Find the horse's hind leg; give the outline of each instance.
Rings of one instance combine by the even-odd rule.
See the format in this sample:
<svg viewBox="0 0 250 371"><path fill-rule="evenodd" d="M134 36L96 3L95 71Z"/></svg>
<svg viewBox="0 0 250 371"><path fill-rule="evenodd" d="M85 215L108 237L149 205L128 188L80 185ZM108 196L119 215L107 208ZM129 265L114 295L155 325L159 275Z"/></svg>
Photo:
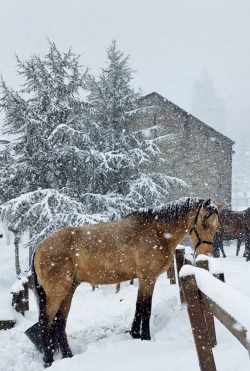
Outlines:
<svg viewBox="0 0 250 371"><path fill-rule="evenodd" d="M227 257L226 256L224 249L223 243L223 239L221 239L220 242L219 248L220 248L223 258Z"/></svg>
<svg viewBox="0 0 250 371"><path fill-rule="evenodd" d="M222 254L223 258L227 257L226 256L223 245L223 243L220 247Z"/></svg>
<svg viewBox="0 0 250 371"><path fill-rule="evenodd" d="M66 329L66 323L72 300L72 298L76 288L76 284L73 284L71 288L61 305L53 322L52 327L53 336L56 337L56 342L58 342L60 348L62 353L63 358L72 357L73 355L70 348L67 340Z"/></svg>
<svg viewBox="0 0 250 371"><path fill-rule="evenodd" d="M42 284L44 291L46 295L45 302L46 306L46 310L40 310L39 320L41 337L43 345L44 357L44 363L45 367L50 366L53 361L53 353L55 346L52 341L58 339L59 346L60 344L58 336L55 336L55 331L53 334L53 329L52 324L58 312L61 305L66 297L70 291L73 284L73 275L72 264L68 262L59 268L55 267L54 269L47 272L46 279ZM59 324L61 321L61 317L59 316Z"/></svg>

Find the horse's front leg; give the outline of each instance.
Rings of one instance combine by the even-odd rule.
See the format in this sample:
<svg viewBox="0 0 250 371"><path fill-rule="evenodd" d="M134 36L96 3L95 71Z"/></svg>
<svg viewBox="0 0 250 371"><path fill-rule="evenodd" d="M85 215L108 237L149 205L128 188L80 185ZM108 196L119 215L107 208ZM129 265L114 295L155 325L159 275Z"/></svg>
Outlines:
<svg viewBox="0 0 250 371"><path fill-rule="evenodd" d="M220 246L220 249L222 253L222 255L225 259L226 255L224 250L223 241Z"/></svg>
<svg viewBox="0 0 250 371"><path fill-rule="evenodd" d="M220 241L221 239L219 234L216 234L214 238L213 245L213 255L215 258L219 258L220 256Z"/></svg>
<svg viewBox="0 0 250 371"><path fill-rule="evenodd" d="M44 367L46 368L50 366L53 362L54 361L53 356L53 349L54 349L51 335L50 334L48 316L47 316L45 308L41 307L40 310L39 317L40 335L42 343Z"/></svg>
<svg viewBox="0 0 250 371"><path fill-rule="evenodd" d="M137 301L136 306L136 310L134 319L131 330L131 334L133 338L141 338L141 340L151 340L150 332L150 328L149 324L150 320L152 304L152 297L155 283L155 279L143 278L139 278L139 285Z"/></svg>
<svg viewBox="0 0 250 371"><path fill-rule="evenodd" d="M239 238L237 239L237 243L236 256L238 256L240 251L240 248L242 240L243 239Z"/></svg>
<svg viewBox="0 0 250 371"><path fill-rule="evenodd" d="M141 314L142 298L139 288L138 291L136 306L135 314L131 329L130 333L131 335L134 339L138 339L141 338L140 330L141 326Z"/></svg>
<svg viewBox="0 0 250 371"><path fill-rule="evenodd" d="M218 243L219 241L219 248L222 254L223 258L227 257L226 256L224 249L223 242L223 236L220 236Z"/></svg>

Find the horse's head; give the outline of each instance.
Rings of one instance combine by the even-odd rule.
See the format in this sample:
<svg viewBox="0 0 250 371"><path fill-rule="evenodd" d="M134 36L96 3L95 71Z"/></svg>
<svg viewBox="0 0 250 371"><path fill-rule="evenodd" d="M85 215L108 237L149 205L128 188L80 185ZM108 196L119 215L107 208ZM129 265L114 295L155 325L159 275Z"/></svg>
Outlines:
<svg viewBox="0 0 250 371"><path fill-rule="evenodd" d="M211 199L208 199L200 205L198 210L195 216L193 221L189 232L192 240L192 242L195 248L195 255L203 254L208 255L212 255L213 245L213 241L215 233L219 230L218 208L211 204Z"/></svg>

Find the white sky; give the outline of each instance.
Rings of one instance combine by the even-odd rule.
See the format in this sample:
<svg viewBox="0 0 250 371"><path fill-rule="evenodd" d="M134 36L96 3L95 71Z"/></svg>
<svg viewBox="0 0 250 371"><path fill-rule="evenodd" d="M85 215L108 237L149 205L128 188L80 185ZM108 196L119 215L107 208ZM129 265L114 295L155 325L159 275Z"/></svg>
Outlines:
<svg viewBox="0 0 250 371"><path fill-rule="evenodd" d="M121 50L131 56L131 65L137 71L135 82L146 93L157 91L185 109L190 110L193 84L204 69L210 72L219 96L225 105L232 134L238 135L239 131L249 135L250 98L250 0L50 0L0 0L0 72L10 86L17 88L20 81L16 75L15 53L22 59L29 58L32 53L44 54L47 50L47 38L55 42L59 50L66 51L71 45L74 52L82 55L82 63L91 67L95 73L104 63L107 48L112 39L116 39Z"/></svg>

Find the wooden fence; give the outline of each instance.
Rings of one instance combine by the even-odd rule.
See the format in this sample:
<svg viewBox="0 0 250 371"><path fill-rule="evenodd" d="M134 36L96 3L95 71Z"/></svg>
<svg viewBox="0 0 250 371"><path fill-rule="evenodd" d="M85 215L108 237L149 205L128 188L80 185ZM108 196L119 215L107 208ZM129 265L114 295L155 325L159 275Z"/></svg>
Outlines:
<svg viewBox="0 0 250 371"><path fill-rule="evenodd" d="M214 321L214 316L237 338L246 349L250 355L250 342L247 336L247 328L231 313L227 311L212 298L206 291L206 289L199 287L196 277L196 273L209 275L209 282L216 286L219 285L222 293L224 288L220 285L225 285L223 273L217 273L213 275L203 270L208 270L208 261L206 260L196 262L196 266L189 266L193 263L185 258L185 249L177 249L175 255L176 267L179 284L180 296L181 303L186 303L199 362L201 371L216 371L216 367L213 355L212 348L216 346L217 342ZM227 298L228 303L227 308L229 308L232 303L233 291L231 296ZM200 268L203 268L202 273ZM249 304L249 311L250 309L250 301Z"/></svg>
<svg viewBox="0 0 250 371"><path fill-rule="evenodd" d="M12 299L12 305L15 310L23 315L25 315L25 311L29 310L29 295L28 291L30 284L29 277L24 276L20 276L14 284L11 289ZM4 320L0 320L0 330L5 330L10 329L14 327L16 322L12 319L6 319Z"/></svg>

